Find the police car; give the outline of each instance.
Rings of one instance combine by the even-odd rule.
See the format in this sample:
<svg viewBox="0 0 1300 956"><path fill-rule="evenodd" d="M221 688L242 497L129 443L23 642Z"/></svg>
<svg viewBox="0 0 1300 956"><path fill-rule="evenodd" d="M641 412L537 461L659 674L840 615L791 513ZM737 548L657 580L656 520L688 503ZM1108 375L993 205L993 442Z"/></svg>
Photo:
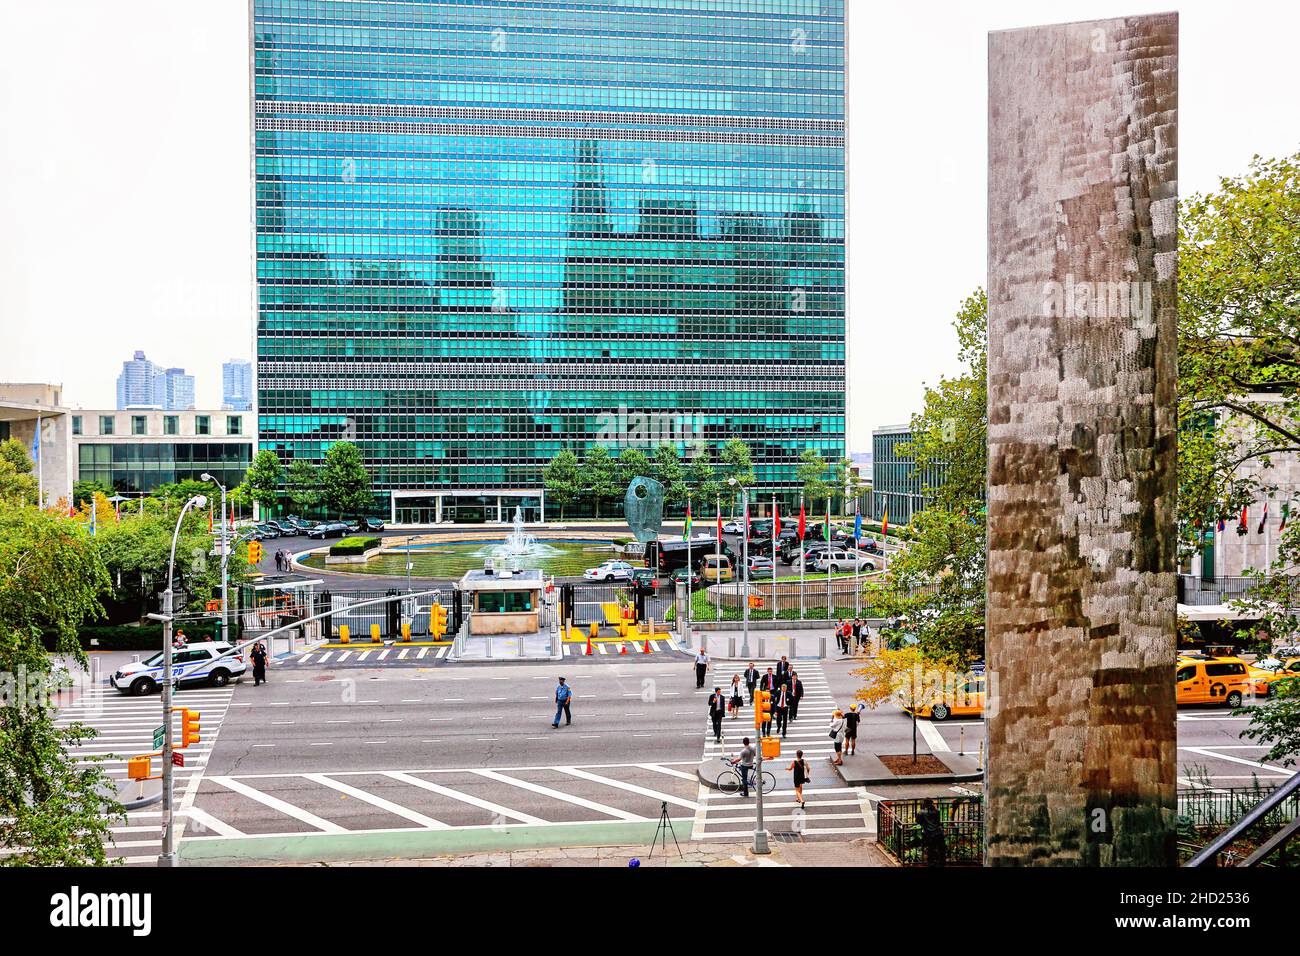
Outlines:
<svg viewBox="0 0 1300 956"><path fill-rule="evenodd" d="M179 678L179 686L207 683L220 687L228 684L232 677L241 677L247 668L242 655L218 656L232 649L232 645L225 642L201 642L188 645L183 649L173 651L172 675ZM149 694L160 689L163 672L163 652L159 652L144 660L126 665L114 673L111 682L120 692L141 695Z"/></svg>

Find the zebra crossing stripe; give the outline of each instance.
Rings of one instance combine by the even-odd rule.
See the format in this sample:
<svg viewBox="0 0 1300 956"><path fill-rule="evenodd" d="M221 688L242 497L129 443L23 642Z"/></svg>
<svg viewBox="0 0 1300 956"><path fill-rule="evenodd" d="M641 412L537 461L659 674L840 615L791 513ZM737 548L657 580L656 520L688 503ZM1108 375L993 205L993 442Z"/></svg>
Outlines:
<svg viewBox="0 0 1300 956"><path fill-rule="evenodd" d="M446 787L401 771L382 771L383 775L400 782L424 789L479 808L503 818L510 818L526 824L545 824L549 821L511 809L481 798Z"/></svg>
<svg viewBox="0 0 1300 956"><path fill-rule="evenodd" d="M422 647L418 652L416 656L416 660L423 659L427 654L430 648L426 647Z"/></svg>
<svg viewBox="0 0 1300 956"><path fill-rule="evenodd" d="M473 769L469 772L526 790L632 822L648 822L651 818L635 814L546 787L522 779L511 777L496 771L481 769Z"/></svg>
<svg viewBox="0 0 1300 956"><path fill-rule="evenodd" d="M698 804L675 796L585 771L571 766L555 767L557 771L604 785L628 791L684 807L693 811L698 808Z"/></svg>
<svg viewBox="0 0 1300 956"><path fill-rule="evenodd" d="M231 778L223 776L210 776L208 780L233 792L246 797L326 833L339 834L349 832L344 828L302 809Z"/></svg>
<svg viewBox="0 0 1300 956"><path fill-rule="evenodd" d="M416 823L428 829L449 829L449 825L350 785L333 779L324 774L316 773L307 773L303 777L320 785L334 789L351 797Z"/></svg>

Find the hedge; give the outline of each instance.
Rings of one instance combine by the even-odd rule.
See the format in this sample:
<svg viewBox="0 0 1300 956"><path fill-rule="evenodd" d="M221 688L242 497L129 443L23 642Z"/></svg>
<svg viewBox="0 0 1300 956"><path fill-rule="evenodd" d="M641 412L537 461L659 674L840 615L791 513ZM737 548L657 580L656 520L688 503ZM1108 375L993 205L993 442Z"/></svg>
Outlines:
<svg viewBox="0 0 1300 956"><path fill-rule="evenodd" d="M161 623L140 626L112 625L100 625L84 626L78 631L82 649L119 651L132 650L158 650L162 649L163 631ZM218 619L179 623L176 628L183 631L188 642L219 639L220 623ZM47 633L42 640L46 649L53 651L55 647L55 635ZM230 639L237 639L239 632L239 624L232 620L229 630Z"/></svg>
<svg viewBox="0 0 1300 956"><path fill-rule="evenodd" d="M345 556L362 554L366 551L378 546L380 542L380 538L376 536L354 536L342 539L331 547L329 553L333 556Z"/></svg>

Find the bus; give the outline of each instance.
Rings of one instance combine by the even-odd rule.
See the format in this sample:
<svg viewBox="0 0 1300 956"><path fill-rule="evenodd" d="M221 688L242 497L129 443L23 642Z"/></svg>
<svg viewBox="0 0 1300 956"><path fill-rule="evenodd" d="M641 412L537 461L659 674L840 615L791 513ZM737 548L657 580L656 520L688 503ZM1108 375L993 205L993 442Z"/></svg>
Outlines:
<svg viewBox="0 0 1300 956"><path fill-rule="evenodd" d="M670 541L651 541L646 544L645 555L645 566L657 569L662 576L686 567L688 546L685 540L672 540ZM708 555L714 555L718 551L716 537L711 535L703 537L694 537L689 544L690 557L695 570L699 572L703 559ZM722 555L729 558L734 566L737 560L735 550L724 539L720 549Z"/></svg>

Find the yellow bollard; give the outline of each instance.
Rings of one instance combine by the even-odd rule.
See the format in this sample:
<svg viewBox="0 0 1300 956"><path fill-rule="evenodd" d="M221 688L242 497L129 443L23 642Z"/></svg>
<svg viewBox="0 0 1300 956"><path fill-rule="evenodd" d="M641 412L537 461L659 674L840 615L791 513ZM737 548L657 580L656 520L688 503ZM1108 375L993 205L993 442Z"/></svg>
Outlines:
<svg viewBox="0 0 1300 956"><path fill-rule="evenodd" d="M370 625L370 632L372 643L381 643L380 630L380 626L377 622Z"/></svg>
<svg viewBox="0 0 1300 956"><path fill-rule="evenodd" d="M598 625L595 621L590 624L589 635L592 638L596 638L598 635Z"/></svg>
<svg viewBox="0 0 1300 956"><path fill-rule="evenodd" d="M411 638L411 626L409 622L403 622L401 625L401 633L402 641L406 642L410 642Z"/></svg>
<svg viewBox="0 0 1300 956"><path fill-rule="evenodd" d="M350 628L348 624L344 624L339 626L339 639L340 643L347 644L350 642Z"/></svg>

